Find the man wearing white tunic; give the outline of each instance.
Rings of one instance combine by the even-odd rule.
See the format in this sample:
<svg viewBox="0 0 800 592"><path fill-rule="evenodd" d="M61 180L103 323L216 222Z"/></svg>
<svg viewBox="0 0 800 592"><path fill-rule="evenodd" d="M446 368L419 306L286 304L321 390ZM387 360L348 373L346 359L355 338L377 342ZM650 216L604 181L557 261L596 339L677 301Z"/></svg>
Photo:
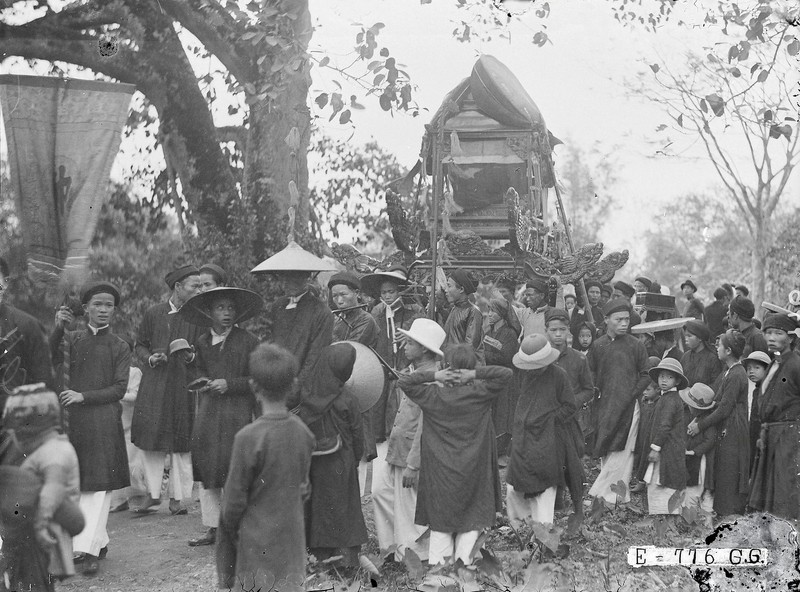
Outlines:
<svg viewBox="0 0 800 592"><path fill-rule="evenodd" d="M644 345L627 333L630 322L631 306L627 300L619 298L609 301L604 307L606 333L594 342L587 353L587 360L600 394L594 405L596 412L595 439L592 456L601 459L601 471L589 492L589 496L602 498L610 505L629 501L628 484L630 480L634 461L633 456L638 428L639 410L637 398L651 381L646 371L648 355ZM619 496L610 488L620 481L624 482L626 488L624 496Z"/></svg>

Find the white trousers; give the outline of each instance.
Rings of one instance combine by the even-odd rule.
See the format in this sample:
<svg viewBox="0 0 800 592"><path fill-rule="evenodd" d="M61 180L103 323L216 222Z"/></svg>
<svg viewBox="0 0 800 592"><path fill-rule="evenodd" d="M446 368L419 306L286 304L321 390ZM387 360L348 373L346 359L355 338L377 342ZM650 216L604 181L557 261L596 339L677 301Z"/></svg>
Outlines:
<svg viewBox="0 0 800 592"><path fill-rule="evenodd" d="M180 500L186 498L191 499L193 483L193 473L191 457L191 453L170 453L158 451L143 451L141 456L143 463L146 483L152 499L161 499L161 488L164 470L165 457L169 457L170 461L169 484L169 495L171 499Z"/></svg>
<svg viewBox="0 0 800 592"><path fill-rule="evenodd" d="M97 557L99 555L100 549L108 545L109 539L107 531L107 523L109 514L111 498L110 492L101 491L99 492L81 492L79 506L84 516L85 522L85 527L78 535L73 538L73 552L78 553L83 553Z"/></svg>
<svg viewBox="0 0 800 592"><path fill-rule="evenodd" d="M601 470L596 480L589 491L589 497L602 497L606 503L613 506L617 503L626 503L630 501L629 483L631 478L634 461L634 451L638 432L640 412L638 400L635 404L634 412L624 449L620 451L611 452L601 460ZM620 481L625 484L625 494L621 499L610 487Z"/></svg>
<svg viewBox="0 0 800 592"><path fill-rule="evenodd" d="M373 464L372 499L377 537L380 550L384 551L396 545L396 557L402 558L405 548L411 549L424 561L428 556L427 545L423 542L416 542L428 529L424 526L415 525L415 517L417 493L415 489L402 487L403 468L384 463Z"/></svg>
<svg viewBox="0 0 800 592"><path fill-rule="evenodd" d="M557 487L549 487L536 497L526 499L523 493L515 491L511 485L507 483L506 503L509 520L513 522L521 522L527 519L544 524L552 524L554 521L554 509L557 492Z"/></svg>
<svg viewBox="0 0 800 592"><path fill-rule="evenodd" d="M450 558L454 563L457 559L461 559L465 566L472 564L472 550L479 537L480 531L470 531L462 533L445 533L432 530L430 534L430 543L428 556L430 565L432 566L445 563Z"/></svg>
<svg viewBox="0 0 800 592"><path fill-rule="evenodd" d="M217 528L219 523L220 511L223 488L215 488L207 489L201 486L199 492L199 496L201 511L202 524L209 528Z"/></svg>

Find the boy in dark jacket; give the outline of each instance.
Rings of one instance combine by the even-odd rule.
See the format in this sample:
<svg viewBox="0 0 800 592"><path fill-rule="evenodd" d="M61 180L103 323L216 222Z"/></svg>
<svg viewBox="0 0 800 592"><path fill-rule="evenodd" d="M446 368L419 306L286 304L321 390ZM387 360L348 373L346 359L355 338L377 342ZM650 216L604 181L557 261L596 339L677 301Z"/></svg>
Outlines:
<svg viewBox="0 0 800 592"><path fill-rule="evenodd" d="M705 519L706 525L710 528L712 524L713 500L713 465L717 431L716 426L712 425L695 435L687 437L685 457L687 480L683 507L698 507L706 513ZM702 383L696 383L690 387L680 392L680 397L688 407L685 414L686 427L694 419L699 421L709 414L714 407L713 401L715 393L711 387Z"/></svg>
<svg viewBox="0 0 800 592"><path fill-rule="evenodd" d="M678 390L686 388L687 384L680 362L672 358L664 358L659 365L649 371L649 375L658 384L661 394L653 412L653 426L649 440L648 469L644 479L648 484L648 511L650 515L679 514L680 506L670 511L668 501L675 492L684 489L686 485L685 449L686 439L686 430L683 414L683 405Z"/></svg>

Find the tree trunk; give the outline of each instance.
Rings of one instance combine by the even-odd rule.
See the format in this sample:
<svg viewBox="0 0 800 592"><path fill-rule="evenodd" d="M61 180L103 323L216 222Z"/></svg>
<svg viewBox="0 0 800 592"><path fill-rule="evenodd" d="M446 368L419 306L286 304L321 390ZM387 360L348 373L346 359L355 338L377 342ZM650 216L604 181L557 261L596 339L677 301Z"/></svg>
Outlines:
<svg viewBox="0 0 800 592"><path fill-rule="evenodd" d="M289 228L284 222L290 203L289 183L293 180L299 193L299 200L296 210L295 232L301 235L307 233L309 214L309 201L307 156L310 140L310 110L307 104L310 82L310 65L304 60L300 68L291 75L285 88L277 98L252 104L249 113L244 178L245 195L254 204L258 218L257 231L260 235L254 238L254 252L257 257L267 256L270 252L284 247ZM295 9L299 17L294 22L295 33L303 42L306 49L311 35L311 21L307 0L297 0ZM286 142L295 129L297 142L293 147Z"/></svg>

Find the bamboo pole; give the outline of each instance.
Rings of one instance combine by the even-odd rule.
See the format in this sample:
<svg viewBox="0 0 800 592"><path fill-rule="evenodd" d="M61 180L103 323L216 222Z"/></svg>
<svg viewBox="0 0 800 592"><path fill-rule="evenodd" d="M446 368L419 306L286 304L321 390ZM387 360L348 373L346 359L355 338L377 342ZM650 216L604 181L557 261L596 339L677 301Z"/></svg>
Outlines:
<svg viewBox="0 0 800 592"><path fill-rule="evenodd" d="M431 251L432 255L431 276L431 291L428 309L429 318L436 321L437 274L438 270L438 237L439 205L443 184L442 173L442 146L444 139L444 132L443 128L444 118L443 114L436 123L436 134L432 149L433 181L433 227L431 231Z"/></svg>

